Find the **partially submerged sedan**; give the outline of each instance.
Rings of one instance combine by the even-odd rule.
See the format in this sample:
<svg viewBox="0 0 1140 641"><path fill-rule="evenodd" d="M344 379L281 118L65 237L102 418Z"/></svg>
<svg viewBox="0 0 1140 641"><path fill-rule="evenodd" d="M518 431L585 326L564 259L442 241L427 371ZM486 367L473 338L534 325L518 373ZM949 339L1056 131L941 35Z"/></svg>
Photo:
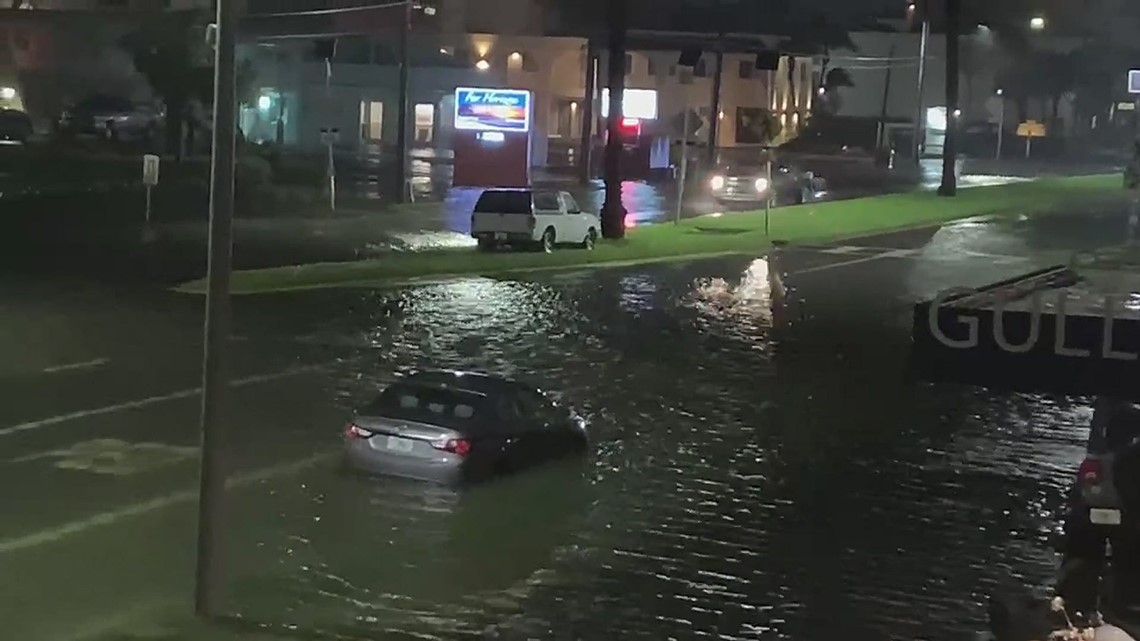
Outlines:
<svg viewBox="0 0 1140 641"><path fill-rule="evenodd" d="M575 413L563 407L536 388L512 380L485 374L454 371L428 371L407 376L384 390L354 418L345 430L345 461L349 468L366 473L417 479L448 485L476 482L584 452L588 445L585 422Z"/></svg>
<svg viewBox="0 0 1140 641"><path fill-rule="evenodd" d="M719 167L711 173L708 183L713 198L718 202L762 203L769 198L773 205L800 204L817 201L826 193L826 181L813 173L791 165L774 162L771 168L771 177L764 162L727 165Z"/></svg>

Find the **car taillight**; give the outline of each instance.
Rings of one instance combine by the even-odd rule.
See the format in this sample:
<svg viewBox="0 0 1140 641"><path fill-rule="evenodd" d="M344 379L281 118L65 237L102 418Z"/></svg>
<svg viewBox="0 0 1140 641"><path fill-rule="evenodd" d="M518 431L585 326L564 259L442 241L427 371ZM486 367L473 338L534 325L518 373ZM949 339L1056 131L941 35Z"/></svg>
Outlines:
<svg viewBox="0 0 1140 641"><path fill-rule="evenodd" d="M1081 484L1086 485L1096 485L1100 484L1102 477L1102 466L1099 460L1092 458L1086 458L1079 467L1078 474L1078 479Z"/></svg>
<svg viewBox="0 0 1140 641"><path fill-rule="evenodd" d="M364 431L355 424L350 422L346 427L345 432L345 437L349 439L362 438L367 438L372 435Z"/></svg>
<svg viewBox="0 0 1140 641"><path fill-rule="evenodd" d="M433 447L440 450L456 454L461 457L465 457L470 453L471 445L469 439L450 439L443 441L437 441L433 443Z"/></svg>

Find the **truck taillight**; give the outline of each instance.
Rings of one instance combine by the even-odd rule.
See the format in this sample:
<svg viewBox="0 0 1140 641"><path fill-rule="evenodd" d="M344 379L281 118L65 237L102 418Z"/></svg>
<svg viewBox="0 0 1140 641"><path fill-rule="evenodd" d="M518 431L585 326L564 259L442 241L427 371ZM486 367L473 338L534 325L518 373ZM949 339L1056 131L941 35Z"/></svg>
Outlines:
<svg viewBox="0 0 1140 641"><path fill-rule="evenodd" d="M1081 464L1078 471L1078 479L1081 484L1087 486L1100 485L1102 478L1102 466L1100 461L1094 458L1086 458Z"/></svg>

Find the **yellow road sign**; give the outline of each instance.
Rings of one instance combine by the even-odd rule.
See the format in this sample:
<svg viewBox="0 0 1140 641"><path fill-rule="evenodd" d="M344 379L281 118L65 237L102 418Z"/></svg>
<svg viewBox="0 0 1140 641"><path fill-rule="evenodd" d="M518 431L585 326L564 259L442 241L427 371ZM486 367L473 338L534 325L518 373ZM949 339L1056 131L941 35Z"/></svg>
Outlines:
<svg viewBox="0 0 1140 641"><path fill-rule="evenodd" d="M1017 130L1017 135L1021 137L1046 137L1046 129L1044 123L1030 120L1020 123Z"/></svg>

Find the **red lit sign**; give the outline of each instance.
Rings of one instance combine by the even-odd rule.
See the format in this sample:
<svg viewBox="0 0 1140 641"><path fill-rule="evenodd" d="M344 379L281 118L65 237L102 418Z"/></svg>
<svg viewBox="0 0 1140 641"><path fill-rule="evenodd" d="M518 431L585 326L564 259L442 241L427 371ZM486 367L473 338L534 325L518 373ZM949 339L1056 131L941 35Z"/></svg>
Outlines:
<svg viewBox="0 0 1140 641"><path fill-rule="evenodd" d="M636 118L623 118L620 124L621 133L625 139L634 139L640 136L641 130L641 121Z"/></svg>

